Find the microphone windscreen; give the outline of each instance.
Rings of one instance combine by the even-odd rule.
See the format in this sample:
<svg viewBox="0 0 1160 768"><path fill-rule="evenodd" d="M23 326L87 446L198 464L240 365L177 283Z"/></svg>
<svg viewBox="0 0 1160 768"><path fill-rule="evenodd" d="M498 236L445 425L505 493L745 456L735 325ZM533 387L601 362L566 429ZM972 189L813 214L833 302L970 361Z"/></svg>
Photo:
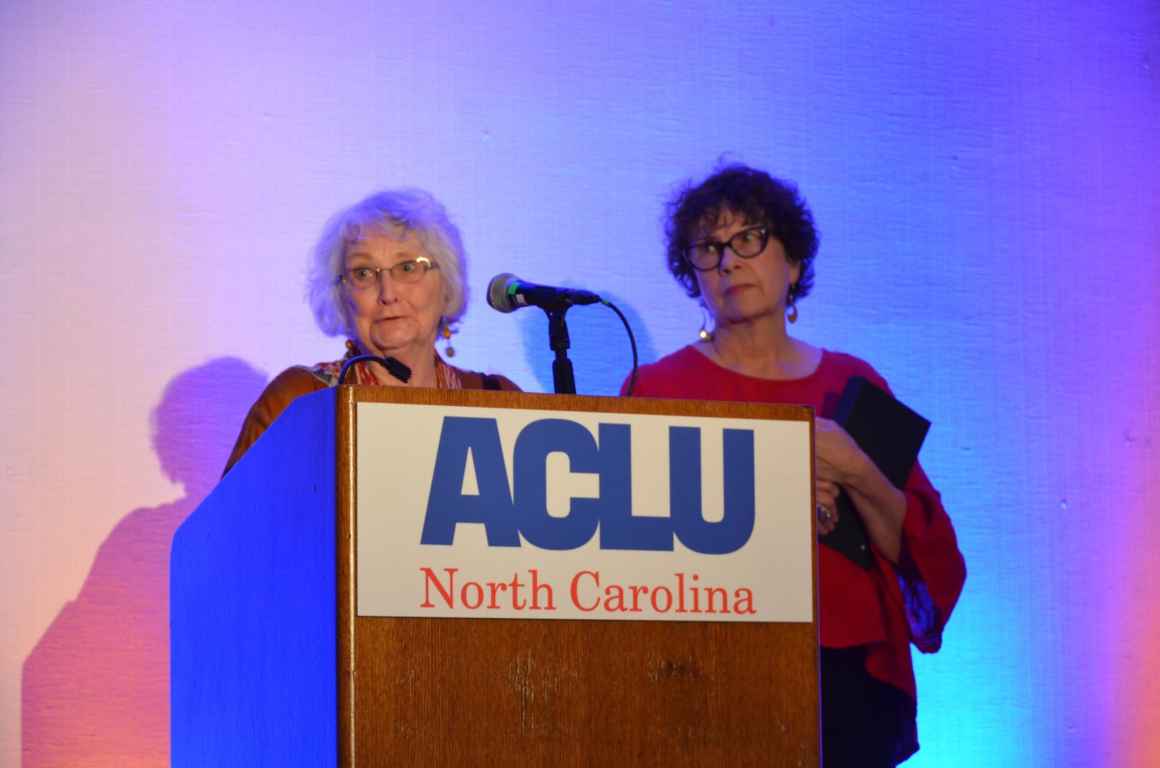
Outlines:
<svg viewBox="0 0 1160 768"><path fill-rule="evenodd" d="M487 302L494 309L503 313L510 313L517 308L508 294L508 285L519 280L511 273L501 273L492 278L489 284L487 292Z"/></svg>

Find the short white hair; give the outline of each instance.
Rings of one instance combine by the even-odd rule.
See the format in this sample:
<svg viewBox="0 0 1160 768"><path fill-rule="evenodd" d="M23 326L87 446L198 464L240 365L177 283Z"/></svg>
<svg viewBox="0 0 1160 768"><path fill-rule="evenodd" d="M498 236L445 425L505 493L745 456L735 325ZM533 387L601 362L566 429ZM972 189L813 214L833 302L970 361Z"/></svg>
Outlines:
<svg viewBox="0 0 1160 768"><path fill-rule="evenodd" d="M366 229L372 228L392 236L414 233L428 255L440 270L446 295L443 322L448 327L461 319L467 308L466 258L459 230L451 221L444 206L426 191L414 187L379 191L332 216L312 252L307 284L307 296L318 327L327 335L353 335L353 328L342 296L339 277L343 268L347 246L358 240Z"/></svg>

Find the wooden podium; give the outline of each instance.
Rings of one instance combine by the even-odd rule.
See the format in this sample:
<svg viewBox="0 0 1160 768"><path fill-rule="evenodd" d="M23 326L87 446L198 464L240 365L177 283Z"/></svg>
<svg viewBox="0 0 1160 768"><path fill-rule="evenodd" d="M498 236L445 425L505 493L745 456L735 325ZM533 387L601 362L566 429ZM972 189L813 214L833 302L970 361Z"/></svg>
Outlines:
<svg viewBox="0 0 1160 768"><path fill-rule="evenodd" d="M360 415L382 403L416 409L434 405L473 413L552 412L565 420L578 411L608 419L664 417L679 425L693 418L785 422L813 433L809 409L779 406L481 392L342 387L300 398L280 417L175 534L171 567L172 765L177 766L247 766L514 765L597 766L756 765L817 766L819 757L816 572L809 456L803 457L805 496L795 479L795 510L811 522L795 524L791 545L803 552L807 610L802 621L738 621L736 616L642 616L650 620L584 620L588 618L464 618L365 615L359 597L359 486L407 455L420 436L401 432L391 439L396 456L360 457ZM489 549L497 564L531 549L547 563L554 553L526 546ZM654 556L620 553L628 562Z"/></svg>

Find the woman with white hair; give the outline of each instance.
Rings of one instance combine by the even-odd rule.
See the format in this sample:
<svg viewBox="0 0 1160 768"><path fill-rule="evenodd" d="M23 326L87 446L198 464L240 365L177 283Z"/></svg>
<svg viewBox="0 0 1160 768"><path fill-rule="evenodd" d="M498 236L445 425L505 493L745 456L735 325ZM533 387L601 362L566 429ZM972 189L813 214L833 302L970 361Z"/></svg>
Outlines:
<svg viewBox="0 0 1160 768"><path fill-rule="evenodd" d="M478 389L515 390L519 388L506 377L463 370L447 364L434 349L437 338L448 338L467 308L466 261L460 235L443 206L428 193L417 188L380 191L333 216L313 252L308 285L309 301L319 328L330 336L346 335L346 354L342 360L286 369L269 384L247 416L225 470L233 466L281 412L297 397L336 385L343 362L361 354L393 358L411 370L405 382L374 361L356 362L347 374L347 382L367 386L404 386L446 389Z"/></svg>

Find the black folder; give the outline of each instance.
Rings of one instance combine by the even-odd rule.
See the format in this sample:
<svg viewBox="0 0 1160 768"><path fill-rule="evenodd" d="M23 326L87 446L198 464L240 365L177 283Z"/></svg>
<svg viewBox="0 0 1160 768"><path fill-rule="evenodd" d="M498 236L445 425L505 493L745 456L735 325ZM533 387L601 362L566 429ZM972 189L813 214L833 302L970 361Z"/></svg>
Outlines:
<svg viewBox="0 0 1160 768"><path fill-rule="evenodd" d="M847 382L833 419L844 428L893 485L902 489L916 461L922 444L931 425L929 421L863 377L853 377ZM834 549L865 569L871 569L874 564L865 528L848 495L842 492L837 501L838 522L834 530L820 538L821 542Z"/></svg>

